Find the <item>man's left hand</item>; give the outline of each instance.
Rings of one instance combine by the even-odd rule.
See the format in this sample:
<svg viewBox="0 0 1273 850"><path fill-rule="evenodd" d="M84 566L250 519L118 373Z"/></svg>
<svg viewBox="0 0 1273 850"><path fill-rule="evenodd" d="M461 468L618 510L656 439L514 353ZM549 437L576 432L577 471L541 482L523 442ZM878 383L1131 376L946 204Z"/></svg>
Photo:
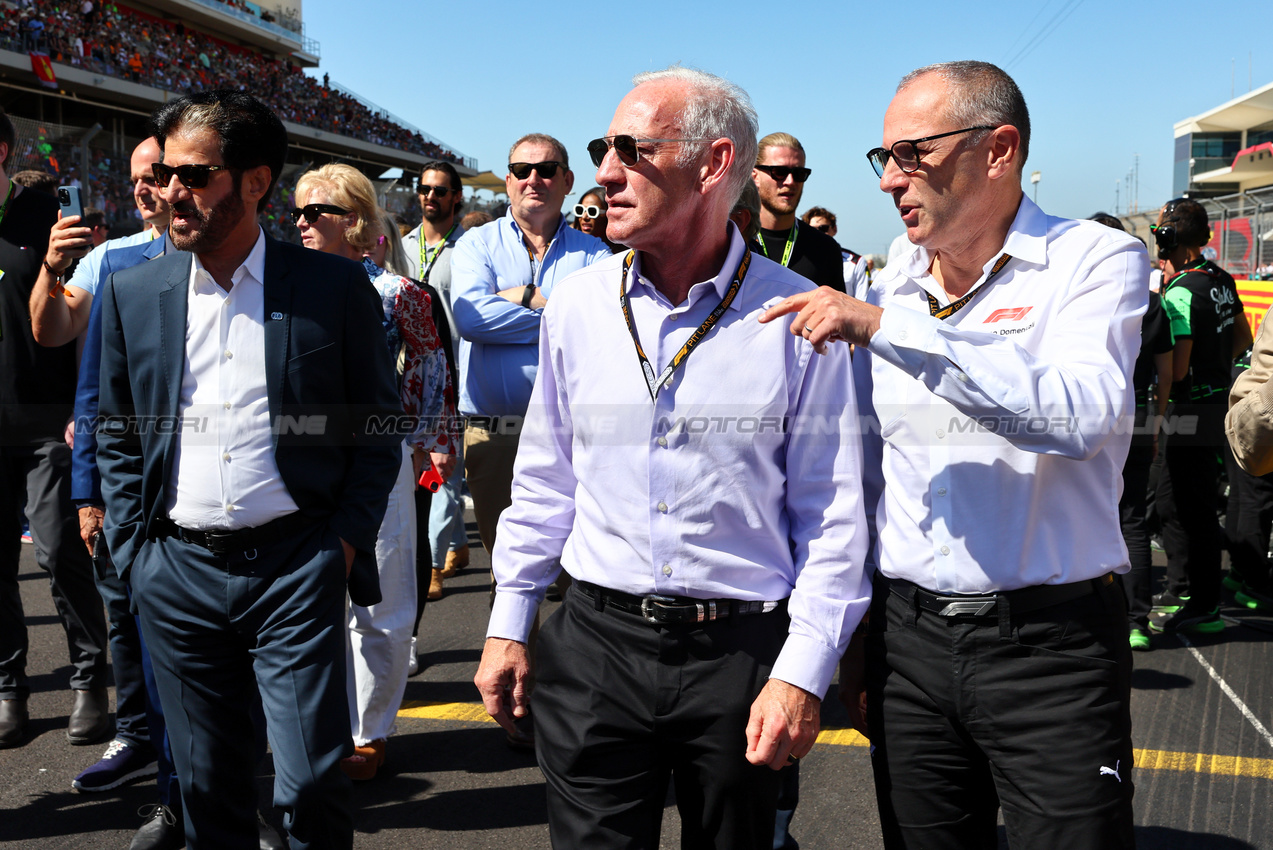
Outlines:
<svg viewBox="0 0 1273 850"><path fill-rule="evenodd" d="M764 324L786 314L797 314L791 326L791 334L808 339L818 353L825 353L827 344L838 341L846 341L854 345L865 346L879 329L883 308L856 299L824 285L813 291L801 293L787 298L766 310L759 319Z"/></svg>
<svg viewBox="0 0 1273 850"><path fill-rule="evenodd" d="M778 770L794 762L788 760L789 753L795 760L801 758L812 749L820 728L820 699L804 690L781 680L770 678L753 704L746 732L747 744L746 757L752 764L769 766L772 770Z"/></svg>

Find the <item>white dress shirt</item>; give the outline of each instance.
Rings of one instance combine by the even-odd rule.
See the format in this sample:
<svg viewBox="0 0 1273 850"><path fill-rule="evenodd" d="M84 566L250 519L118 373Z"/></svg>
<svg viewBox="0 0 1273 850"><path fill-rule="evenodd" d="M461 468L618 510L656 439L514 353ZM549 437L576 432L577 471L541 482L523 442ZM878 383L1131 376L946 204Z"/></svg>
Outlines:
<svg viewBox="0 0 1273 850"><path fill-rule="evenodd" d="M930 255L919 246L882 270L871 287L869 300L885 308L879 330L853 363L861 408L878 416L879 429L865 436L867 513L875 519L873 558L883 574L945 593L980 593L1078 581L1129 569L1117 512L1134 408L1131 373L1139 348L1140 323L1147 304L1148 259L1144 247L1131 236L1095 223L1049 217L1024 196L1002 250L1013 258L987 283L999 253L984 266L979 295L944 321L931 316L926 292L945 305L950 301L929 271Z"/></svg>
<svg viewBox="0 0 1273 850"><path fill-rule="evenodd" d="M246 261L233 273L231 290L223 290L194 255L189 282L184 365L179 406L181 421L172 473L167 488L168 517L182 528L229 530L256 527L298 509L282 480L273 452L265 367L263 289L266 237L262 231Z"/></svg>
<svg viewBox="0 0 1273 850"><path fill-rule="evenodd" d="M862 567L867 541L861 495L861 457L848 346L833 346L828 356L817 356L805 340L790 333L787 320L761 325L756 318L767 305L813 286L807 280L753 252L750 270L730 307L652 402L619 302L622 253L562 280L548 304L539 343L540 365L516 461L511 506L501 516L492 562L499 585L487 635L525 641L540 599L561 564L573 578L631 594L775 601L790 597L791 630L771 675L822 696L849 638L869 603L869 584ZM639 255L628 278L631 309L642 347L658 375L724 296L743 255L745 245L733 226L731 248L718 276L694 285L684 303L674 306L641 276Z"/></svg>

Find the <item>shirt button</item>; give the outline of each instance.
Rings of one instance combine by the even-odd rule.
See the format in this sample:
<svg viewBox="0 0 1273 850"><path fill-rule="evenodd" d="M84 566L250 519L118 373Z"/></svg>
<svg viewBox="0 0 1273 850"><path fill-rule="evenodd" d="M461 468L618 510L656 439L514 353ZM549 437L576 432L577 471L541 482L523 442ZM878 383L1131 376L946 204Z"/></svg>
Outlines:
<svg viewBox="0 0 1273 850"><path fill-rule="evenodd" d="M947 493L947 489L943 487L937 490L937 496L945 496Z"/></svg>
<svg viewBox="0 0 1273 850"><path fill-rule="evenodd" d="M662 569L662 571L665 576L671 576L673 571L670 564L665 564Z"/></svg>
<svg viewBox="0 0 1273 850"><path fill-rule="evenodd" d="M224 409L231 409L231 403L227 401L223 405Z"/></svg>
<svg viewBox="0 0 1273 850"><path fill-rule="evenodd" d="M233 511L234 507L234 506L230 504L226 504L225 507L225 511L228 513Z"/></svg>
<svg viewBox="0 0 1273 850"><path fill-rule="evenodd" d="M902 329L898 334L899 340L906 340L908 337L908 331Z"/></svg>
<svg viewBox="0 0 1273 850"><path fill-rule="evenodd" d="M233 355L232 351L228 350L227 349L224 353L225 358L228 359L232 359Z"/></svg>
<svg viewBox="0 0 1273 850"><path fill-rule="evenodd" d="M949 555L950 551L949 546L943 545L939 550L942 555Z"/></svg>
<svg viewBox="0 0 1273 850"><path fill-rule="evenodd" d="M944 430L940 428L936 430L936 434L937 438L942 439L947 434Z"/></svg>
<svg viewBox="0 0 1273 850"><path fill-rule="evenodd" d="M657 505L657 509L662 513L666 514L668 511L668 506L665 502L661 501Z"/></svg>
<svg viewBox="0 0 1273 850"><path fill-rule="evenodd" d="M231 458L231 456L229 452L225 452L222 456L224 461L229 462Z"/></svg>
<svg viewBox="0 0 1273 850"><path fill-rule="evenodd" d="M657 444L661 447L667 447L668 443L666 437L660 436L657 440Z"/></svg>

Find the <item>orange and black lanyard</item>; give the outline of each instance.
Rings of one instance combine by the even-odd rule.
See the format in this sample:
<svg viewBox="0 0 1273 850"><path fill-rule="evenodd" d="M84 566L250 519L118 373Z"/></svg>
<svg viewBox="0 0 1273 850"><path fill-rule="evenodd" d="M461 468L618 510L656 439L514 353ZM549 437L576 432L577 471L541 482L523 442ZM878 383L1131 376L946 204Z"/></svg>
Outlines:
<svg viewBox="0 0 1273 850"><path fill-rule="evenodd" d="M626 284L630 268L636 253L630 250L624 260L620 288L620 305L638 357L652 400L656 402L659 389L687 359L691 353L716 324L737 295L750 263L751 249L746 249L732 280L721 301L675 355L668 365L656 379L653 368L642 348L632 314Z"/></svg>
<svg viewBox="0 0 1273 850"><path fill-rule="evenodd" d="M943 307L931 293L926 293L931 315L943 320L952 315L965 306L988 285L993 278L1001 271L1012 258L1009 254L1004 253L997 260L982 285L978 286L960 298Z"/></svg>

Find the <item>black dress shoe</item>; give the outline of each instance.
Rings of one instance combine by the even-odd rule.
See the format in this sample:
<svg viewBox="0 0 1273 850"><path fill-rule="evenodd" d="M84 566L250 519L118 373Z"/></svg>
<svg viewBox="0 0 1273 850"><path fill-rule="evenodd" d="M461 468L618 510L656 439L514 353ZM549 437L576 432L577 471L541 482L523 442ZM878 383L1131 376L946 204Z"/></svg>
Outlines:
<svg viewBox="0 0 1273 850"><path fill-rule="evenodd" d="M70 715L67 733L68 740L75 745L85 745L99 742L113 732L109 711L109 700L106 688L74 691L74 704Z"/></svg>
<svg viewBox="0 0 1273 850"><path fill-rule="evenodd" d="M27 723L29 718L26 698L21 698L0 700L0 749L18 746L25 740Z"/></svg>
<svg viewBox="0 0 1273 850"><path fill-rule="evenodd" d="M178 850L186 845L183 824L172 810L161 804L154 804L141 807L138 812L146 821L134 836L128 850Z"/></svg>
<svg viewBox="0 0 1273 850"><path fill-rule="evenodd" d="M262 813L258 811L257 815L259 838L259 850L288 850L288 843L282 838L277 830L266 821Z"/></svg>

